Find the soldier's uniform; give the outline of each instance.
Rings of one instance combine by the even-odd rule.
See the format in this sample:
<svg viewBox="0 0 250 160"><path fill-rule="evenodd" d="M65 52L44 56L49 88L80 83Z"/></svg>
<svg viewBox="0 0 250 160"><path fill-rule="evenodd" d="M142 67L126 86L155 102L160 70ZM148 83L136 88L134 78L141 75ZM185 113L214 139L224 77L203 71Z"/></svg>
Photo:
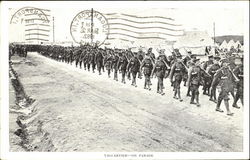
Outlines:
<svg viewBox="0 0 250 160"><path fill-rule="evenodd" d="M214 79L214 76L218 69L219 71L220 67L219 62L220 58L219 56L215 56L214 59L214 63L208 70L208 72L211 76L212 81L211 86L210 94L210 98L209 100L217 103L216 92L216 88L219 83L219 80Z"/></svg>
<svg viewBox="0 0 250 160"><path fill-rule="evenodd" d="M80 62L81 52L81 50L77 50L73 51L73 58L75 61L75 62L76 68Z"/></svg>
<svg viewBox="0 0 250 160"><path fill-rule="evenodd" d="M130 60L128 64L128 66L127 70L132 73L132 84L130 84L134 86L137 87L136 82L136 76L139 71L140 67L140 63L137 57L135 56L137 56L135 53L134 55Z"/></svg>
<svg viewBox="0 0 250 160"><path fill-rule="evenodd" d="M190 72L188 74L188 85L190 86L191 94L191 99L190 104L195 104L199 107L200 106L199 101L199 87L201 83L201 79L204 74L199 65L200 65L199 63L199 59L196 59L194 62L195 64L192 68ZM194 100L196 100L196 103L194 103Z"/></svg>
<svg viewBox="0 0 250 160"><path fill-rule="evenodd" d="M101 52L103 51L99 50L95 57L96 65L97 65L97 69L99 73L100 76L101 74L101 70L103 63L103 56Z"/></svg>
<svg viewBox="0 0 250 160"><path fill-rule="evenodd" d="M191 58L192 52L190 51L187 52L188 55L183 59L183 63L187 66L188 66L189 61L193 60ZM186 84L188 77L188 72L185 70L183 73L183 78L184 86L186 86Z"/></svg>
<svg viewBox="0 0 250 160"><path fill-rule="evenodd" d="M144 89L147 89L151 90L150 85L151 85L150 82L150 77L153 67L153 63L149 56L146 55L143 61L142 60L142 64L140 70L144 69L143 70L144 76L145 78Z"/></svg>
<svg viewBox="0 0 250 160"><path fill-rule="evenodd" d="M118 64L120 71L121 69L122 77L122 81L121 82L125 84L126 83L125 80L126 72L128 61L125 55L125 53L123 53L123 54L119 60L119 64Z"/></svg>
<svg viewBox="0 0 250 160"><path fill-rule="evenodd" d="M23 49L23 53L25 58L27 57L27 49L24 45Z"/></svg>
<svg viewBox="0 0 250 160"><path fill-rule="evenodd" d="M91 50L90 53L89 57L89 61L92 67L92 72L95 73L95 64L96 66L95 59L95 55L94 50Z"/></svg>
<svg viewBox="0 0 250 160"><path fill-rule="evenodd" d="M188 61L187 65L188 69L188 73L189 73L190 73L192 69L195 64L194 61L196 60L191 60L189 61ZM191 97L190 90L191 92L190 87L189 85L188 88L186 96L187 96ZM188 75L187 73L187 78L188 76Z"/></svg>
<svg viewBox="0 0 250 160"><path fill-rule="evenodd" d="M240 98L242 105L244 104L243 99L243 90L244 92L243 88L244 80L244 75L243 70L244 72L243 63L243 56L241 59L241 64L240 64L235 68L233 72L234 72L235 76L237 76L237 77L239 80L239 82L237 82L237 87L236 87L237 89L233 104L232 106L236 108L240 108L237 104L237 102Z"/></svg>
<svg viewBox="0 0 250 160"><path fill-rule="evenodd" d="M181 96L180 89L180 85L182 81L183 75L184 70L185 72L185 66L182 64L181 59L182 56L180 54L176 56L177 60L174 63L171 68L170 75L170 82L172 83L174 90L174 97L175 99L180 99L180 101L182 101ZM176 96L178 93L178 98Z"/></svg>
<svg viewBox="0 0 250 160"><path fill-rule="evenodd" d="M161 94L162 95L166 94L163 91L163 79L165 75L166 67L163 61L162 55L159 55L159 60L157 60L153 69L152 74L154 74L155 73L157 77L158 81L157 86L157 93Z"/></svg>
<svg viewBox="0 0 250 160"><path fill-rule="evenodd" d="M210 89L212 81L212 77L208 76L209 75L204 75L204 79L203 90L203 94L206 95L210 95ZM209 69L213 64L213 55L210 55L208 56L209 60L204 63L203 69L207 71L209 70Z"/></svg>
<svg viewBox="0 0 250 160"><path fill-rule="evenodd" d="M107 55L104 60L104 64L106 68L106 69L108 72L108 76L110 79L110 75L112 67L113 56L111 54L107 54Z"/></svg>
<svg viewBox="0 0 250 160"><path fill-rule="evenodd" d="M138 58L141 63L143 60L143 58L145 54L142 50L139 50L138 54ZM142 79L142 72L139 70L138 78L141 79ZM152 52L152 47L151 50ZM150 52L150 49L149 50Z"/></svg>
<svg viewBox="0 0 250 160"><path fill-rule="evenodd" d="M218 70L216 74L214 76L215 80L218 79L219 79L220 82L219 83L221 86L221 90L218 97L218 101L216 107L216 111L221 112L223 112L224 111L220 109L220 106L223 99L227 110L227 115L233 115L230 110L229 107L229 91L230 93L233 89L233 84L234 82L232 74L228 67L229 63L227 59L223 59L222 62L222 68Z"/></svg>
<svg viewBox="0 0 250 160"><path fill-rule="evenodd" d="M118 62L120 58L119 59L118 53L115 53L115 55L113 61L114 75L114 80L118 81Z"/></svg>

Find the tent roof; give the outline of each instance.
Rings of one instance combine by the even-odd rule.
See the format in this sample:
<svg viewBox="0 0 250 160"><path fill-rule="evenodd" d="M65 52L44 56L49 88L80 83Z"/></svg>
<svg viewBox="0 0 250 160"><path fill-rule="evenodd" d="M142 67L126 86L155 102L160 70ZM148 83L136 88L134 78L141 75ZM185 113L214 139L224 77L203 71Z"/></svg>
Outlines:
<svg viewBox="0 0 250 160"><path fill-rule="evenodd" d="M187 47L192 48L208 46L214 46L214 43L212 39L208 34L206 31L186 31L183 36L180 37L175 44L174 43L175 48Z"/></svg>
<svg viewBox="0 0 250 160"><path fill-rule="evenodd" d="M233 47L235 43L232 39L228 42L227 46L229 50L230 49L232 45Z"/></svg>

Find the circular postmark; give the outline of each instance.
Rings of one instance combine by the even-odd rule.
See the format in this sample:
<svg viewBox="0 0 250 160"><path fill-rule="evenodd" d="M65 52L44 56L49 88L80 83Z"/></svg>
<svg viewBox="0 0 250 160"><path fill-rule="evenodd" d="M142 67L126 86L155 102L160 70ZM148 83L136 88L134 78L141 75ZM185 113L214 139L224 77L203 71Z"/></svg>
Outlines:
<svg viewBox="0 0 250 160"><path fill-rule="evenodd" d="M11 24L23 23L24 20L26 24L29 23L34 23L35 19L36 20L42 21L42 23L49 23L48 17L47 16L43 11L43 10L38 8L32 7L25 7L18 9L13 15L11 18L10 23ZM37 17L35 18L27 19L26 16L28 15L34 15Z"/></svg>
<svg viewBox="0 0 250 160"><path fill-rule="evenodd" d="M104 42L107 38L109 33L109 25L107 20L101 13L94 10L84 10L76 15L73 19L70 26L70 33L73 39L76 43L83 44L87 44L95 45L99 46L104 43Z"/></svg>

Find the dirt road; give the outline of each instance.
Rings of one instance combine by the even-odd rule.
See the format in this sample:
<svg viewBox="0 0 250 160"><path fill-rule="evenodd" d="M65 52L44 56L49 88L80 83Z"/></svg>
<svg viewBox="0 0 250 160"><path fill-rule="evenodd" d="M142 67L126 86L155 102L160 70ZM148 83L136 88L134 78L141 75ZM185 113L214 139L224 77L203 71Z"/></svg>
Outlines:
<svg viewBox="0 0 250 160"><path fill-rule="evenodd" d="M189 104L190 99L184 96L186 92L186 88L182 86L184 102L180 102L172 98L172 88L170 88L169 79L165 79L164 85L166 94L162 96L156 93L156 81L154 78L152 91L143 90L143 80L138 80L138 87L135 88L130 85L131 81L127 81L127 84L123 84L107 77L106 72L100 76L96 73L91 73L70 65L65 64L46 58L35 53L29 53L26 61L14 56L13 67L17 72L27 94L36 100L35 109L34 113L24 118L27 122L28 144L28 150L33 151L60 151L64 152L69 151L94 152L107 151L138 151L172 152L181 151L185 152L194 151L209 151L223 152L232 151L242 151L243 147L243 131L242 127L243 115L243 109L232 109L234 116L230 117L223 113L214 112L215 104L209 101L207 96L201 95L201 107L197 107ZM224 109L223 103L221 108Z"/></svg>

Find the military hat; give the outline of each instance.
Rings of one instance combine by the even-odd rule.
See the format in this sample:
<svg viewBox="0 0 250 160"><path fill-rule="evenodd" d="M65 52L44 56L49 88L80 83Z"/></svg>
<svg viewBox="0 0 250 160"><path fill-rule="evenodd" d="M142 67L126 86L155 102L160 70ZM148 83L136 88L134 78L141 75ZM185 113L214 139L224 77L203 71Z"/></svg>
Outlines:
<svg viewBox="0 0 250 160"><path fill-rule="evenodd" d="M188 54L192 54L192 52L191 51L187 51Z"/></svg>
<svg viewBox="0 0 250 160"><path fill-rule="evenodd" d="M229 63L229 60L226 58L224 58L220 60L221 64L228 63Z"/></svg>
<svg viewBox="0 0 250 160"><path fill-rule="evenodd" d="M195 59L194 58L193 63L195 63L201 59Z"/></svg>
<svg viewBox="0 0 250 160"><path fill-rule="evenodd" d="M196 55L195 54L191 54L190 57L192 58L196 58Z"/></svg>
<svg viewBox="0 0 250 160"><path fill-rule="evenodd" d="M181 54L177 54L176 57L178 58L182 58L182 55Z"/></svg>
<svg viewBox="0 0 250 160"><path fill-rule="evenodd" d="M208 58L213 58L213 55L208 55Z"/></svg>
<svg viewBox="0 0 250 160"><path fill-rule="evenodd" d="M165 54L165 49L161 49L157 52L159 52L159 56L164 56Z"/></svg>
<svg viewBox="0 0 250 160"><path fill-rule="evenodd" d="M195 64L193 60L191 60L186 63L189 65L194 65Z"/></svg>
<svg viewBox="0 0 250 160"><path fill-rule="evenodd" d="M216 60L220 60L221 59L220 56L214 56L215 61Z"/></svg>

